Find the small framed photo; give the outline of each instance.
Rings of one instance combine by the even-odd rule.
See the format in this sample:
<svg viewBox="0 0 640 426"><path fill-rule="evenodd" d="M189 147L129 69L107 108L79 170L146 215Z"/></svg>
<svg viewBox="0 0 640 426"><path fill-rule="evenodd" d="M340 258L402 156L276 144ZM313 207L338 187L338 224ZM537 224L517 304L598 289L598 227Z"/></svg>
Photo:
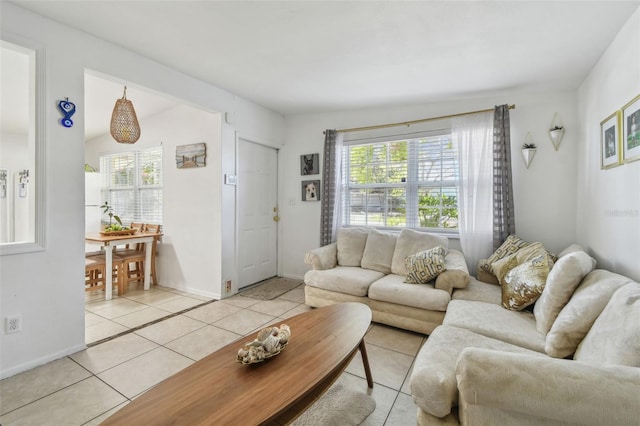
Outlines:
<svg viewBox="0 0 640 426"><path fill-rule="evenodd" d="M185 168L206 167L206 147L205 143L198 143L194 144L176 146L176 164L177 168Z"/></svg>
<svg viewBox="0 0 640 426"><path fill-rule="evenodd" d="M302 201L320 201L320 180L310 180L308 181L302 181Z"/></svg>
<svg viewBox="0 0 640 426"><path fill-rule="evenodd" d="M312 175L319 174L319 153L313 154L305 154L300 156L301 175L305 176L308 175Z"/></svg>
<svg viewBox="0 0 640 426"><path fill-rule="evenodd" d="M620 119L621 115L620 111L617 111L601 122L601 144L600 149L601 165L601 169L608 169L617 166L621 164L620 159Z"/></svg>
<svg viewBox="0 0 640 426"><path fill-rule="evenodd" d="M623 128L622 145L622 160L625 164L636 160L640 160L640 94L622 108L622 124Z"/></svg>

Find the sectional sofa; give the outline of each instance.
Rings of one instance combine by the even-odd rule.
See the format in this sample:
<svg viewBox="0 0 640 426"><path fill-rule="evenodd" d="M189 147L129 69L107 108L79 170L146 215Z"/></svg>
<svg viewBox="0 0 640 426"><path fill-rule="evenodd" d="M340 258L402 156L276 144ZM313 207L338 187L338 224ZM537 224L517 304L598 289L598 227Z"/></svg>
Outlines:
<svg viewBox="0 0 640 426"><path fill-rule="evenodd" d="M410 378L411 395L417 407L419 425L638 425L640 421L640 284L626 277L595 267L595 261L578 246L572 245L555 256L547 256L549 269L542 292L535 303L521 310L507 309L504 290L489 263L482 261L479 275L490 283L469 276L461 252L446 250L446 269L432 283L416 285L404 283L401 258L420 250L429 250L446 244L441 238L409 231L396 234L390 262L389 253L393 238L372 230L361 229L339 233L337 243L307 253L306 260L314 268L305 275L305 299L311 307L346 301L359 301L372 307L374 321L428 334L428 339L417 355ZM389 273L368 269L384 257ZM372 234L371 244L387 254L376 257L366 249ZM518 261L518 250L499 259L502 263ZM359 252L353 238L363 247L360 265L356 266ZM359 283L359 290L351 287L354 280ZM381 245L380 238L387 239L386 245ZM541 265L537 257L531 263Z"/></svg>
<svg viewBox="0 0 640 426"><path fill-rule="evenodd" d="M462 252L448 248L447 238L427 233L404 229L400 232L384 232L373 229L355 227L338 229L337 242L308 252L305 257L305 262L313 267L305 275L305 303L314 308L342 302L359 302L371 307L373 321L429 335L443 320L454 288L464 288L469 281L468 269ZM441 246L444 252L444 267L435 280L426 284L406 284L407 275L405 259L412 255L431 250Z"/></svg>

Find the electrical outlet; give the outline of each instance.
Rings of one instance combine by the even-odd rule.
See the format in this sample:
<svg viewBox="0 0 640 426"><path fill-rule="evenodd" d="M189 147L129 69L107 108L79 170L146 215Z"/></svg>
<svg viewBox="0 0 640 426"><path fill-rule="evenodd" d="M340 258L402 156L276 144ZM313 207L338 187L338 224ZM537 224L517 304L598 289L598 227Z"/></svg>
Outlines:
<svg viewBox="0 0 640 426"><path fill-rule="evenodd" d="M13 316L5 317L5 334L20 332L22 328L22 319L20 315L17 315Z"/></svg>
<svg viewBox="0 0 640 426"><path fill-rule="evenodd" d="M230 293L231 291L231 280L227 280L225 284L226 284L226 293Z"/></svg>

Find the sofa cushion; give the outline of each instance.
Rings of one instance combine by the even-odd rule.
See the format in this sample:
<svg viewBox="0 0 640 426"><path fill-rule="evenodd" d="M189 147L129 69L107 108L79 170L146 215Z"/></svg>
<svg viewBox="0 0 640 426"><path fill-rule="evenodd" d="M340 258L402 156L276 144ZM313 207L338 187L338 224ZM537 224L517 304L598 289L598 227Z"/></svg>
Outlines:
<svg viewBox="0 0 640 426"><path fill-rule="evenodd" d="M368 295L370 299L430 310L439 311L446 311L449 302L451 298L447 291L435 289L434 284L414 285L409 285L404 282L404 276L389 274L370 285Z"/></svg>
<svg viewBox="0 0 640 426"><path fill-rule="evenodd" d="M502 306L511 310L521 310L535 302L543 291L548 274L553 265L553 261L545 250L542 247L533 258L509 270L509 263L502 268L501 273L508 271L502 280Z"/></svg>
<svg viewBox="0 0 640 426"><path fill-rule="evenodd" d="M559 358L564 358L574 353L577 347L589 330L608 302L614 292L619 288L632 281L628 278L605 270L597 269L587 274L573 294L571 298L558 315L546 337L545 350L548 355Z"/></svg>
<svg viewBox="0 0 640 426"><path fill-rule="evenodd" d="M509 235L499 248L488 258L487 257L486 263L482 264L481 267L484 271L495 275L491 265L498 260L515 253L522 248L528 246L530 243L521 239L515 235Z"/></svg>
<svg viewBox="0 0 640 426"><path fill-rule="evenodd" d="M558 258L564 257L565 255L576 252L586 252L583 247L575 243L570 245L564 249L558 254Z"/></svg>
<svg viewBox="0 0 640 426"><path fill-rule="evenodd" d="M435 279L438 275L446 270L445 258L446 252L443 247L439 246L432 249L424 251L408 256L405 260L405 267L407 274L405 281L406 283L425 284Z"/></svg>
<svg viewBox="0 0 640 426"><path fill-rule="evenodd" d="M476 333L539 352L544 353L545 341L545 335L537 331L535 318L531 312L525 311L516 312L505 309L499 305L475 301L453 300L449 303L443 324L450 326L467 329Z"/></svg>
<svg viewBox="0 0 640 426"><path fill-rule="evenodd" d="M391 269L391 273L404 276L407 274L404 262L405 258L416 253L441 246L448 250L448 238L433 234L417 231L410 229L403 229L398 237L392 260Z"/></svg>
<svg viewBox="0 0 640 426"><path fill-rule="evenodd" d="M306 273L304 277L304 281L307 285L337 292L349 294L356 296L367 296L368 291L371 284L386 275L380 272L356 267L339 266L328 270L311 270Z"/></svg>
<svg viewBox="0 0 640 426"><path fill-rule="evenodd" d="M373 229L370 229L367 239L361 263L361 267L378 271L387 274L391 272L391 264L398 235L397 233L384 232Z"/></svg>
<svg viewBox="0 0 640 426"><path fill-rule="evenodd" d="M547 278L545 288L536 303L534 308L537 330L545 334L550 330L553 323L559 313L569 300L574 291L586 275L594 269L596 261L583 251L575 251L561 256L554 265Z"/></svg>
<svg viewBox="0 0 640 426"><path fill-rule="evenodd" d="M576 350L574 359L579 361L609 364L618 364L633 367L640 367L640 284L632 282L618 289L612 296L608 303Z"/></svg>
<svg viewBox="0 0 640 426"><path fill-rule="evenodd" d="M452 295L452 300L467 300L478 301L500 305L501 303L501 289L499 286L480 281L472 277L470 277L468 285L462 289L456 289Z"/></svg>
<svg viewBox="0 0 640 426"><path fill-rule="evenodd" d="M421 348L416 357L410 380L410 387L413 400L417 406L428 413L438 417L444 417L450 412L452 407L457 405L458 397L456 374L456 365L459 354L467 347L474 347L541 356L546 356L536 352L460 328L443 325L436 328L429 337L427 343Z"/></svg>
<svg viewBox="0 0 640 426"><path fill-rule="evenodd" d="M355 228L340 228L337 232L337 254L338 264L342 266L361 266L361 262L369 231L367 228L353 227Z"/></svg>

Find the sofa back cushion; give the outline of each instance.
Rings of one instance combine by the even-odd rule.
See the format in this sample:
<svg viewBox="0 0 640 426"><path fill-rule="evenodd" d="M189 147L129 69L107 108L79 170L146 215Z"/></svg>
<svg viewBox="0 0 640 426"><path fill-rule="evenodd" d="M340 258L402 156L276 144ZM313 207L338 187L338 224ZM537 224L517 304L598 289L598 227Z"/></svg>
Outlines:
<svg viewBox="0 0 640 426"><path fill-rule="evenodd" d="M616 290L632 281L628 278L605 270L596 269L585 276L569 301L560 312L547 335L545 345L545 352L552 357L564 358L574 353L578 345L586 335L596 319L600 314L609 301L612 295Z"/></svg>
<svg viewBox="0 0 640 426"><path fill-rule="evenodd" d="M398 237L393 255L391 267L391 273L404 276L408 275L405 266L405 260L407 257L423 251L429 250L438 246L442 246L446 251L448 248L448 238L433 234L417 231L410 229L403 229Z"/></svg>
<svg viewBox="0 0 640 426"><path fill-rule="evenodd" d="M365 228L353 227L355 228L340 228L337 233L337 254L338 264L342 266L355 266L360 267L363 254L366 243L369 230Z"/></svg>
<svg viewBox="0 0 640 426"><path fill-rule="evenodd" d="M361 267L389 274L391 271L391 265L395 247L398 237L398 233L384 232L374 229L370 229L367 239L361 263Z"/></svg>
<svg viewBox="0 0 640 426"><path fill-rule="evenodd" d="M593 270L597 262L583 251L576 251L565 255L559 258L548 275L544 289L534 308L534 313L536 320L536 326L539 332L545 334L549 332L553 323L560 312L570 299L573 293L585 276Z"/></svg>
<svg viewBox="0 0 640 426"><path fill-rule="evenodd" d="M574 359L579 361L609 364L616 364L634 367L640 367L640 284L633 282L618 289L612 296L604 310L598 317L584 339L577 348Z"/></svg>

